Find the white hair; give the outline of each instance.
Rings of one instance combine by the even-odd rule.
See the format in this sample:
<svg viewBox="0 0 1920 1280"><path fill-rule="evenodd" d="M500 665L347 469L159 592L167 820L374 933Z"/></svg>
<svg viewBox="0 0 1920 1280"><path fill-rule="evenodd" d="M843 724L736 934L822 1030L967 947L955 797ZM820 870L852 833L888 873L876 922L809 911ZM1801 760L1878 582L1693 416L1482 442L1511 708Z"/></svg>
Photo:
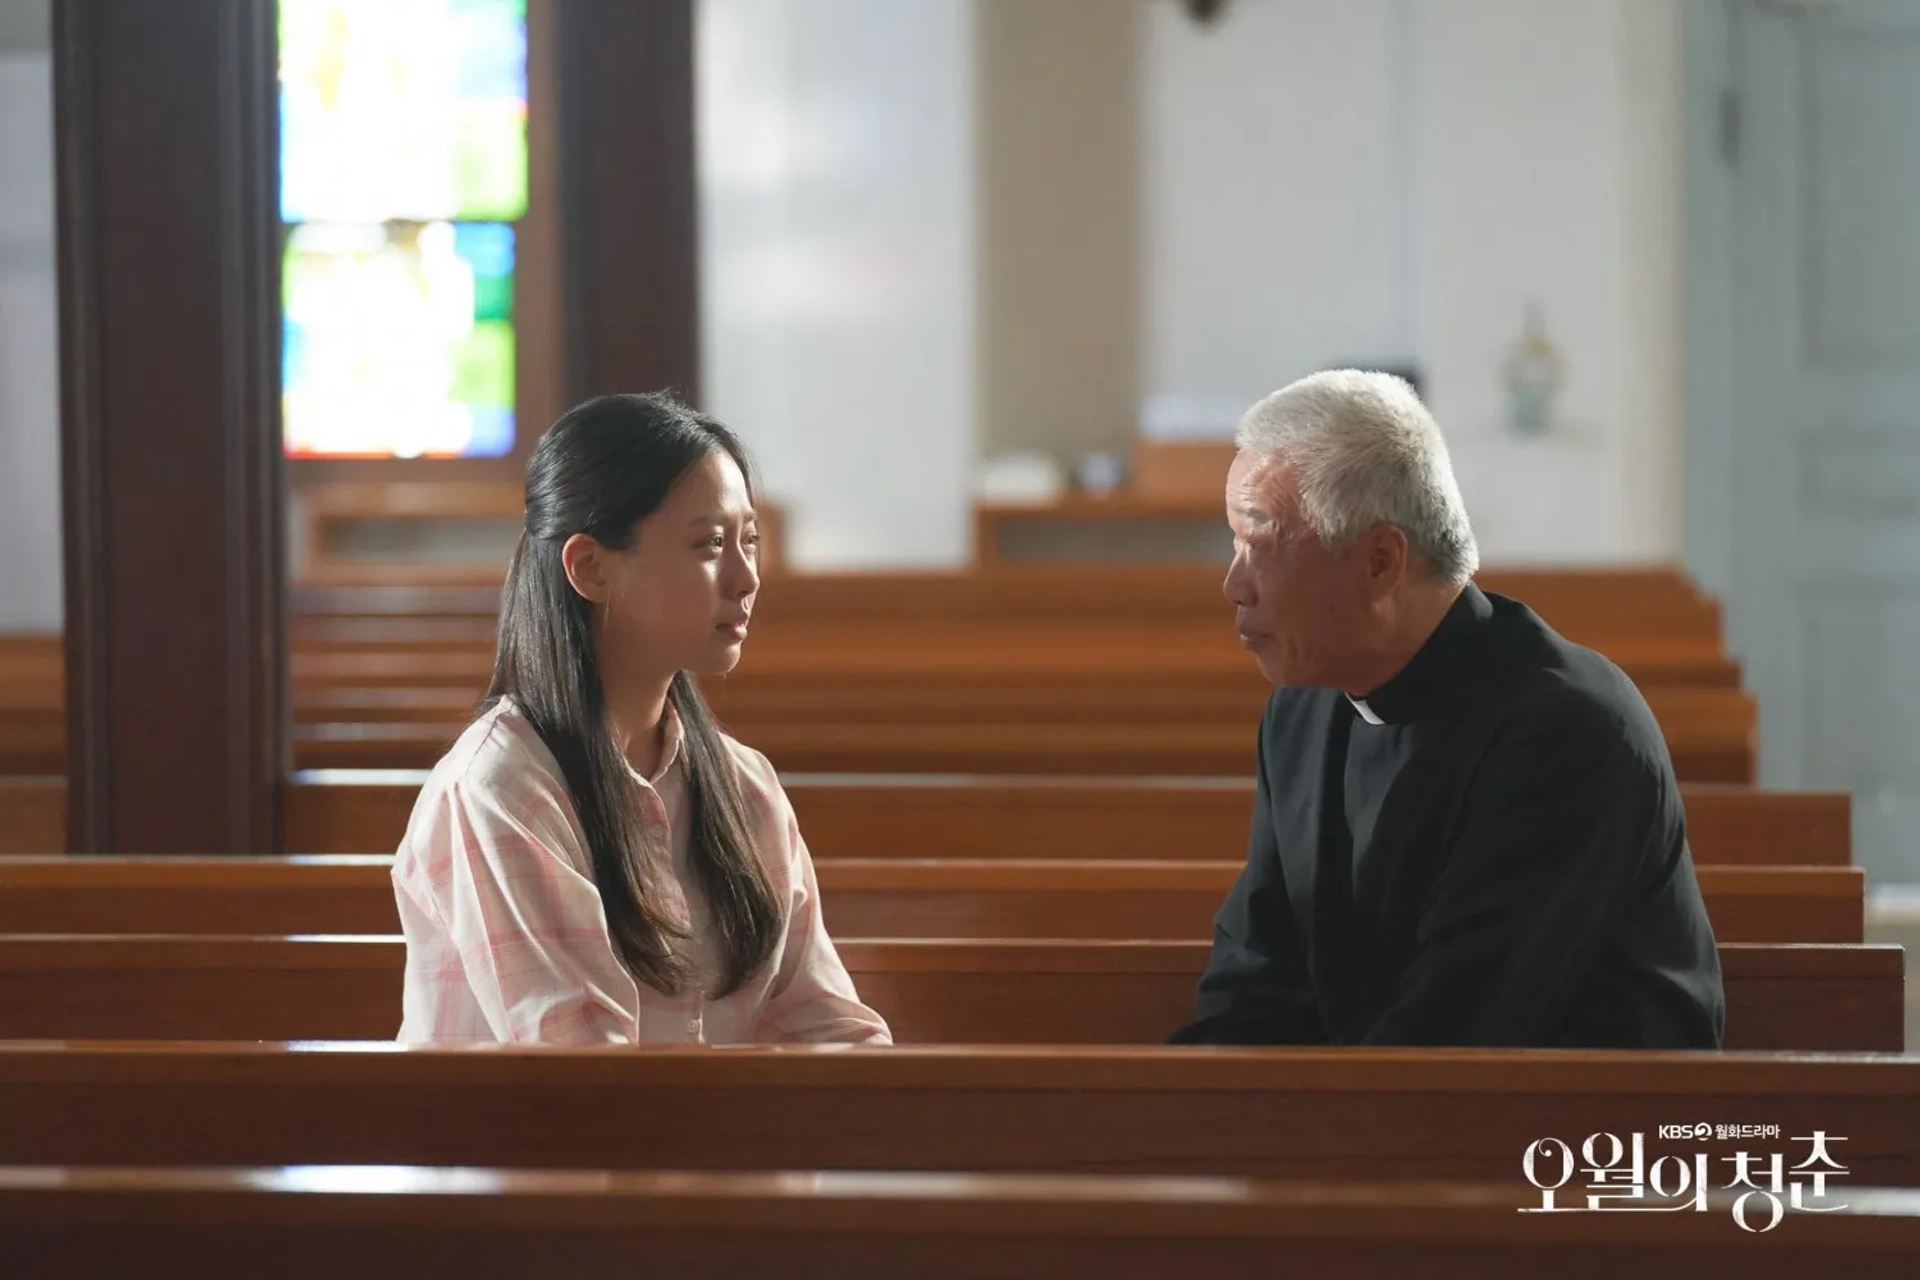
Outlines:
<svg viewBox="0 0 1920 1280"><path fill-rule="evenodd" d="M1399 527L1432 577L1463 585L1479 568L1478 550L1438 424L1408 382L1389 374L1337 369L1313 374L1265 397L1243 416L1236 431L1237 446L1258 456L1286 462L1294 472L1301 515L1323 544L1333 548L1348 545L1367 529L1382 522Z"/></svg>

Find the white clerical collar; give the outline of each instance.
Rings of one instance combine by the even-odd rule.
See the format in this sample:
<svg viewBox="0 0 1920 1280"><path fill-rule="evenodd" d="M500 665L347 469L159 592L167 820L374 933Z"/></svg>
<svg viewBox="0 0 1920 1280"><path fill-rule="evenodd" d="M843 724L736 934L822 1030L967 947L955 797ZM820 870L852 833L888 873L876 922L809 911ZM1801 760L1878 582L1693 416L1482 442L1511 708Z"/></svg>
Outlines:
<svg viewBox="0 0 1920 1280"><path fill-rule="evenodd" d="M1365 700L1346 695L1351 704L1364 721L1371 725L1379 726L1386 722L1374 712Z"/></svg>

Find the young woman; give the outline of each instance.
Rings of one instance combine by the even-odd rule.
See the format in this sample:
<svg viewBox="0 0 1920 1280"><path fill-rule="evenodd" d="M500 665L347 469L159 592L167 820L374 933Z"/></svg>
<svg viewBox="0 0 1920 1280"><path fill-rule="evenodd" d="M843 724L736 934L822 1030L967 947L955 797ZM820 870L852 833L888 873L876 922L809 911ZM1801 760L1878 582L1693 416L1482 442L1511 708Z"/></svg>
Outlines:
<svg viewBox="0 0 1920 1280"><path fill-rule="evenodd" d="M886 1022L861 1002L824 928L815 874L791 807L767 759L719 731L691 677L728 671L738 662L759 583L753 495L745 451L727 428L662 395L616 395L588 401L566 414L541 438L528 469L525 528L507 574L493 683L479 715L434 769L419 797L392 873L407 949L402 1042L723 1043L786 1041L891 1042Z"/></svg>

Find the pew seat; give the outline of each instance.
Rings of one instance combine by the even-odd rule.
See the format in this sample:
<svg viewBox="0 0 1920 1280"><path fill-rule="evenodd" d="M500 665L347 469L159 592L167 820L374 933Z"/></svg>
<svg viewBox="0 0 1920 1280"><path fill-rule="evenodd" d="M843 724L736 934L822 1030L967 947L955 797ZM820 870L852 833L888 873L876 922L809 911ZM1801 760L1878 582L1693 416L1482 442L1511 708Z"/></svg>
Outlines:
<svg viewBox="0 0 1920 1280"><path fill-rule="evenodd" d="M296 1167L252 1170L0 1169L0 1249L33 1274L132 1274L159 1256L186 1261L203 1280L353 1276L407 1280L420 1275L623 1275L644 1258L648 1273L730 1280L742 1276L863 1278L1096 1276L1113 1280L1265 1273L1284 1257L1287 1268L1347 1277L1629 1273L1652 1280L1721 1271L1764 1278L1909 1265L1920 1244L1920 1193L1876 1187L1829 1198L1845 1212L1788 1211L1777 1224L1758 1206L1746 1220L1771 1226L1760 1245L1733 1225L1734 1198L1720 1193L1694 1211L1623 1214L1521 1212L1534 1203L1511 1184L1271 1183L1237 1180L891 1173L517 1172L485 1169Z"/></svg>
<svg viewBox="0 0 1920 1280"><path fill-rule="evenodd" d="M1375 1178L1520 1181L1522 1152L1551 1135L1575 1145L1592 1133L1643 1134L1648 1155L1707 1150L1718 1167L1741 1142L1727 1134L1694 1140L1694 1123L1779 1125L1781 1138L1827 1131L1851 1184L1920 1185L1920 1060L1881 1055L1199 1048L649 1048L558 1049L497 1046L426 1050L314 1041L293 1044L0 1042L0 1164L134 1165L385 1164L494 1165L521 1168L1043 1171L1345 1180Z"/></svg>
<svg viewBox="0 0 1920 1280"><path fill-rule="evenodd" d="M828 928L836 935L887 937L1150 939L1210 939L1214 916L1242 868L1233 862L856 858L819 858L815 866ZM389 876L390 857L277 858L17 857L0 861L0 933L135 933L139 934L394 933L400 928ZM1864 936L1864 874L1859 868L1702 866L1696 871L1717 938L1727 942L1860 943Z"/></svg>
<svg viewBox="0 0 1920 1280"><path fill-rule="evenodd" d="M404 944L393 937L0 935L0 1039L139 1039L226 1040L387 1039L398 1033ZM1210 949L1204 942L1115 942L841 939L837 948L863 999L882 1014L903 1044L1158 1043L1191 1017L1195 987ZM1903 951L1900 947L1729 944L1720 947L1728 1003L1727 1048L1849 1052L1899 1051L1903 1046Z"/></svg>

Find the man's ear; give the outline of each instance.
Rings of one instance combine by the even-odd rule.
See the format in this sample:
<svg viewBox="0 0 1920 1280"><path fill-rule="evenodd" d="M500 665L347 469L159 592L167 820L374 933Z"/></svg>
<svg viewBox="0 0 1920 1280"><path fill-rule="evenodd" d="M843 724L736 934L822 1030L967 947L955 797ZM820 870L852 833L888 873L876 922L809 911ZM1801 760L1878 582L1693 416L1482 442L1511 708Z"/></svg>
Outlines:
<svg viewBox="0 0 1920 1280"><path fill-rule="evenodd" d="M1376 596L1384 597L1392 592L1409 575L1411 551L1410 543L1404 531L1396 525L1383 523L1373 526L1363 537L1362 553L1364 557L1367 576Z"/></svg>
<svg viewBox="0 0 1920 1280"><path fill-rule="evenodd" d="M610 587L607 576L608 549L586 533L571 535L563 546L561 554L562 563L569 582L576 592L591 603L598 605L606 603L610 593Z"/></svg>

